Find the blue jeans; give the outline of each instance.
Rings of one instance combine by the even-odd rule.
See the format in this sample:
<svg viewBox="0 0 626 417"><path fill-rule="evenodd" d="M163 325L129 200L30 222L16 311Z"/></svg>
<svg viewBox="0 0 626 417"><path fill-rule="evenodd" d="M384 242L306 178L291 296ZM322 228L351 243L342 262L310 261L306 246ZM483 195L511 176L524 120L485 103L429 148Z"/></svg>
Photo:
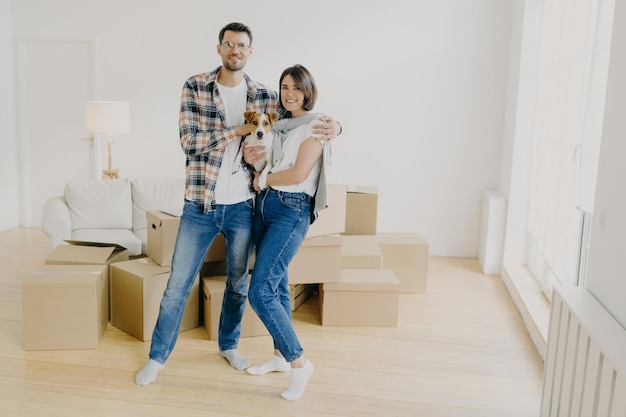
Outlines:
<svg viewBox="0 0 626 417"><path fill-rule="evenodd" d="M161 302L157 322L153 332L150 353L150 358L160 363L164 364L171 353L177 340L183 312L190 290L204 262L208 250L217 234L224 233L226 248L227 280L220 319L218 343L220 350L236 349L239 341L241 322L247 299L249 262L252 248L252 221L253 217L252 200L230 205L218 205L215 211L204 213L201 205L190 201L185 202L179 227L173 256L171 273Z"/></svg>
<svg viewBox="0 0 626 417"><path fill-rule="evenodd" d="M310 222L311 198L304 193L286 193L269 188L257 195L254 220L253 237L256 248L256 257L249 292L249 298L251 305L272 336L275 349L279 350L286 360L290 362L300 357L303 352L292 323L290 295L287 270L289 264L298 250L308 230Z"/></svg>

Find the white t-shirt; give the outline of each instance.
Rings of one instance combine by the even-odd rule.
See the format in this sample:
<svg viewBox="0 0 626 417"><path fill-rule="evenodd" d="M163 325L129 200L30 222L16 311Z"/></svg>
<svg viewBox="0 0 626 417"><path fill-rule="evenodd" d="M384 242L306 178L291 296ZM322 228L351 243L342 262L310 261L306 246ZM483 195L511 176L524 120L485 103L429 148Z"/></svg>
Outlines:
<svg viewBox="0 0 626 417"><path fill-rule="evenodd" d="M290 131L282 146L283 158L272 168L272 172L279 172L293 167L297 158L301 143L309 137L314 135L311 134L312 126L319 124L320 120L314 120L304 125L297 127ZM322 159L320 158L315 165L306 179L302 183L283 186L276 186L272 185L271 187L277 190L288 192L304 192L310 196L314 196L318 185L319 176L321 167Z"/></svg>
<svg viewBox="0 0 626 417"><path fill-rule="evenodd" d="M234 160L240 148L240 140L235 140L229 144L225 150L223 159L218 176L215 191L215 200L217 204L235 204L253 198L248 186L249 182L245 175L244 170L240 168L237 173L232 174ZM247 87L246 83L243 79L240 84L234 87L230 87L224 86L218 83L218 88L223 100L225 109L225 127L231 127L244 124L244 113L246 109L247 91Z"/></svg>

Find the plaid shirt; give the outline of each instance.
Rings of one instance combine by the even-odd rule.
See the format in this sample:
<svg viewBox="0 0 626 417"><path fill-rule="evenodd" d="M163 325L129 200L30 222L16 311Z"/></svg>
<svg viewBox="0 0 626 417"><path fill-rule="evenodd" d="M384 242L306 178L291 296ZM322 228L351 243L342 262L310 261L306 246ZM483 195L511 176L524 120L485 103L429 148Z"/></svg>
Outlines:
<svg viewBox="0 0 626 417"><path fill-rule="evenodd" d="M196 202L203 205L205 213L216 209L215 188L219 170L222 163L225 150L228 144L241 138L235 134L235 127L224 127L225 114L224 103L217 87L217 77L220 67L211 72L199 74L191 77L184 83L181 99L179 119L179 130L181 146L186 156L186 184L185 199ZM247 85L247 98L246 111L252 111L278 113L277 105L278 97L276 92L261 84L252 80L244 73L244 80ZM252 174L246 163L243 164L247 176L251 180ZM250 180L250 191L254 190Z"/></svg>

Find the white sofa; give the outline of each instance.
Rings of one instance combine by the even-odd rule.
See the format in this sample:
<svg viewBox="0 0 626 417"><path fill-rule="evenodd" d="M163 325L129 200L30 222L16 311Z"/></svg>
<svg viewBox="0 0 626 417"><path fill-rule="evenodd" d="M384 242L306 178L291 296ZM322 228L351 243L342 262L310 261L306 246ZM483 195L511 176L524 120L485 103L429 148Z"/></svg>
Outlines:
<svg viewBox="0 0 626 417"><path fill-rule="evenodd" d="M167 212L181 214L184 203L185 179L180 179L137 179L91 180L72 180L65 184L64 195L50 198L44 206L42 216L42 230L49 237L51 249L67 240L115 243L127 248L130 256L146 255L147 227L146 210L162 210Z"/></svg>

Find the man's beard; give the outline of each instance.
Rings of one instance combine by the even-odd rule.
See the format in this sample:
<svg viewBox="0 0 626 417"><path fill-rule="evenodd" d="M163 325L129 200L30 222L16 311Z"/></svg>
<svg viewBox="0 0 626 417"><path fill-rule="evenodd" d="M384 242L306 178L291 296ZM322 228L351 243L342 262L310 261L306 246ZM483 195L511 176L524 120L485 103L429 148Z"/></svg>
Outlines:
<svg viewBox="0 0 626 417"><path fill-rule="evenodd" d="M240 60L238 65L234 65L229 62L228 60L224 60L223 65L224 67L230 71L236 72L244 68L245 66L245 61L241 60Z"/></svg>

